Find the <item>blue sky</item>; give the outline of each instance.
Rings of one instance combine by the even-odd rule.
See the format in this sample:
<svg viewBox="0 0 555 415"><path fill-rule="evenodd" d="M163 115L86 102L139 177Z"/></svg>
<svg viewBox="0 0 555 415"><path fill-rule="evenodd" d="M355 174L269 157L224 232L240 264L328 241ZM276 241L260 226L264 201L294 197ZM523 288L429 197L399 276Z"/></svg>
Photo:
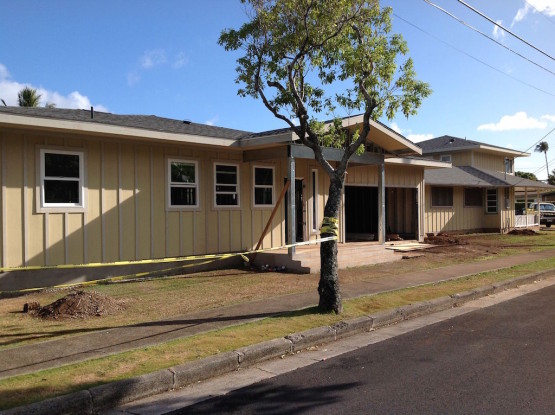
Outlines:
<svg viewBox="0 0 555 415"><path fill-rule="evenodd" d="M162 1L100 0L85 2L65 1L0 0L0 96L9 106L17 103L17 91L26 85L39 89L44 100L68 108L90 108L121 114L149 114L251 131L261 131L284 127L285 123L276 119L256 100L238 97L234 79L237 54L227 52L216 43L222 29L239 26L246 18L240 0L166 0ZM423 0L385 0L381 3L394 9L394 31L403 34L408 44L419 78L429 83L434 91L424 102L417 115L406 120L402 115L391 121L381 120L415 142L446 134L519 150L526 150L555 127L555 61L503 32L456 0L429 0L546 69L541 68L519 57L466 27ZM465 0L470 4L551 56L555 56L555 0ZM535 173L541 180L546 178L544 154L532 153L532 157L517 159L516 169ZM551 148L548 154L551 170L555 169L555 131L545 138Z"/></svg>

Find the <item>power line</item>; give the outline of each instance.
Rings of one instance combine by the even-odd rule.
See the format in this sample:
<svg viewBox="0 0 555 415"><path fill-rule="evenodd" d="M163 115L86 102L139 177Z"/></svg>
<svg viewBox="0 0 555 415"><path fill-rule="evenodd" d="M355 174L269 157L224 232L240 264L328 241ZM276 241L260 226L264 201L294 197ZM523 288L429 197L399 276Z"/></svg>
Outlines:
<svg viewBox="0 0 555 415"><path fill-rule="evenodd" d="M465 26L494 42L498 45L508 50L518 56L533 64L542 69L554 75L555 75L555 72L554 72L535 62L521 54L512 49L500 42L484 33L483 32L467 23L463 20L454 15L445 9L435 4L428 0L424 0L425 2L441 11Z"/></svg>
<svg viewBox="0 0 555 415"><path fill-rule="evenodd" d="M492 23L503 30L519 40L539 52L546 56L555 62L555 58L551 56L537 47L532 44L503 26L487 16L478 10L468 4L462 0L456 0L460 3L474 12L478 14Z"/></svg>
<svg viewBox="0 0 555 415"><path fill-rule="evenodd" d="M401 20L425 34L453 49L462 54L488 67L493 70L502 74L522 84L553 97L555 97L555 94L542 89L530 84L511 75L481 60L460 49L455 46L432 34L426 31L418 26L403 18L395 13L392 14L396 17Z"/></svg>

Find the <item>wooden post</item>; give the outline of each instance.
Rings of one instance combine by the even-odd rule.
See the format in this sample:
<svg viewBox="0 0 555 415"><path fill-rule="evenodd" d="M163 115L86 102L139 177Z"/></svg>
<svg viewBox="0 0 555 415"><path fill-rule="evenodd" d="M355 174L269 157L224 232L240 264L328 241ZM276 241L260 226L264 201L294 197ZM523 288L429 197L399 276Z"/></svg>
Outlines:
<svg viewBox="0 0 555 415"><path fill-rule="evenodd" d="M287 180L280 194L269 219L256 246L255 251L259 249L262 243L263 239L267 233L269 228L278 209L286 193L290 186L291 182L290 180ZM258 252L254 252L251 256L250 261L254 262Z"/></svg>

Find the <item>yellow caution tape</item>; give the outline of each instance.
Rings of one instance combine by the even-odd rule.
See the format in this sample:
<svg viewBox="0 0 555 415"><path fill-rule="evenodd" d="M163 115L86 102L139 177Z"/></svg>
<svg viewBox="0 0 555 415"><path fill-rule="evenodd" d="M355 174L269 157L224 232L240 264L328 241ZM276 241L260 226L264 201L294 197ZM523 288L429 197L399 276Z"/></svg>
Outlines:
<svg viewBox="0 0 555 415"><path fill-rule="evenodd" d="M165 269L148 271L82 282L71 284L65 284L52 286L11 291L0 291L0 294L5 293L17 293L32 292L47 289L59 289L80 286L86 286L111 283L121 281L130 281L136 279L143 279L149 275L156 273L163 273L179 269L183 269L208 264L217 260L240 256L245 262L249 262L247 255L258 253L284 249L296 246L304 246L337 239L336 235L315 240L301 242L275 247L236 253L213 254L192 256L128 261L121 261L105 263L68 264L45 266L11 267L0 268L0 272L17 271L32 271L50 269L61 269L84 268L115 266L147 264L174 262L195 261L202 260L202 262L198 262Z"/></svg>
<svg viewBox="0 0 555 415"><path fill-rule="evenodd" d="M334 237L337 237L339 232L338 219L333 217L324 217L322 222L321 229L320 227L321 234L331 234L336 236Z"/></svg>

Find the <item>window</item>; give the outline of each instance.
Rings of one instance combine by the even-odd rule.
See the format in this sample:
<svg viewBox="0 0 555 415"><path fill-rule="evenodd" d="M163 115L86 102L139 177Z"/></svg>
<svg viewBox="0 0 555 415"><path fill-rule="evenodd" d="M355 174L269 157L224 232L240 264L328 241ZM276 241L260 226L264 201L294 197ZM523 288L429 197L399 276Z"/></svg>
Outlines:
<svg viewBox="0 0 555 415"><path fill-rule="evenodd" d="M84 153L76 151L64 151L60 150L40 149L40 175L41 207L73 207L84 208Z"/></svg>
<svg viewBox="0 0 555 415"><path fill-rule="evenodd" d="M194 161L188 161L173 159L168 160L169 204L170 207L198 207L198 164Z"/></svg>
<svg viewBox="0 0 555 415"><path fill-rule="evenodd" d="M239 201L238 166L229 164L215 164L215 171L214 175L215 179L215 206L239 206Z"/></svg>
<svg viewBox="0 0 555 415"><path fill-rule="evenodd" d="M451 163L452 162L452 158L450 154L445 154L440 156L440 161L443 162L447 162Z"/></svg>
<svg viewBox="0 0 555 415"><path fill-rule="evenodd" d="M254 167L254 206L273 206L274 181L274 167Z"/></svg>
<svg viewBox="0 0 555 415"><path fill-rule="evenodd" d="M514 173L514 160L509 158L505 158L504 162L505 166L505 173L510 173L510 174Z"/></svg>
<svg viewBox="0 0 555 415"><path fill-rule="evenodd" d="M311 170L311 183L312 195L311 193L312 201L311 205L312 209L312 231L317 233L318 229L318 177L317 170Z"/></svg>
<svg viewBox="0 0 555 415"><path fill-rule="evenodd" d="M479 188L464 188L464 207L483 207L483 190Z"/></svg>
<svg viewBox="0 0 555 415"><path fill-rule="evenodd" d="M497 189L487 189L486 192L486 213L497 213L498 209L497 208Z"/></svg>
<svg viewBox="0 0 555 415"><path fill-rule="evenodd" d="M432 207L453 207L453 187L432 187Z"/></svg>

